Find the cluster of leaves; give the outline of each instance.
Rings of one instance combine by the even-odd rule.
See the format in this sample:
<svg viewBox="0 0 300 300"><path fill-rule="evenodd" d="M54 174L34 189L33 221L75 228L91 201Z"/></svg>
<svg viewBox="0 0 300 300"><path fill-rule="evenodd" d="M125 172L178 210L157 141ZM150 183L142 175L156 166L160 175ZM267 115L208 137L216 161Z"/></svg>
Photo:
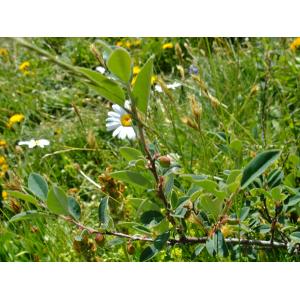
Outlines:
<svg viewBox="0 0 300 300"><path fill-rule="evenodd" d="M74 247L78 250L83 243L91 253L93 248L86 236L94 237L106 249L114 247L116 253L122 248L128 260L175 260L174 248L179 247L184 250L182 260L259 260L297 259L299 250L300 234L298 218L300 214L298 122L297 117L296 88L298 80L291 75L295 70L295 64L291 64L288 78L282 78L284 64L276 54L261 56L259 50L256 59L245 54L248 50L239 49L239 45L209 40L203 49L204 54L196 57L197 49L188 46L178 58L174 52L178 65L183 57L189 57L183 62L182 71L188 67L183 63L192 62L201 65L200 76L208 85L207 89L200 85L201 92L191 76L184 80L177 99L165 89L165 95L156 94L151 85L151 79L157 60L149 56L149 50L142 53L145 57L145 62L133 85L133 59L127 50L121 47L110 46L102 41L97 41L104 64L109 73L104 75L90 69L88 61L75 68L64 61L64 68L79 78L80 86L87 93L91 93L85 87L91 88L101 98L123 106L125 99L130 99L138 112L133 112L136 129L140 124L152 143L144 144L140 141L129 146L119 148L117 143L113 144L115 152L123 158L116 165L117 171L108 174L114 179L128 185L124 197L120 200L107 193L96 191L97 221L90 208L80 209L84 205L53 183L48 191L47 179L33 172L29 177L26 192L8 191L10 197L25 201L24 211L13 215L9 223L28 222L34 217L59 215L72 224L74 232L81 231L80 236L76 235ZM188 127L189 122L181 122L182 115L190 114L191 107L186 99L191 92L207 113L201 119L200 126ZM225 64L224 69L217 69L216 63L227 55L232 50L232 57L245 55L244 75L239 70ZM231 86L225 94L228 82L224 76L230 73L234 76L245 76L246 85L256 87L258 81L259 88L240 94L239 87ZM112 208L118 200L127 216L119 219ZM286 144L294 147L281 146L281 142L290 129L294 136ZM259 103L259 115L246 115L255 102ZM289 104L289 110L275 107L282 99ZM169 163L163 164L159 159L166 152L171 158ZM257 63L260 77L256 78L253 63ZM206 98L211 101L218 98L218 107L213 107ZM289 129L281 128L286 121L289 125ZM261 252L260 248L272 250L268 255L266 251ZM225 81L223 88L215 82ZM186 42L178 40L178 48ZM288 81L288 88L280 86ZM220 103L225 103L230 109L224 108ZM155 168L157 178L152 174ZM256 99L253 104L249 99ZM200 140L194 138L196 133ZM142 151L136 149L140 146Z"/></svg>

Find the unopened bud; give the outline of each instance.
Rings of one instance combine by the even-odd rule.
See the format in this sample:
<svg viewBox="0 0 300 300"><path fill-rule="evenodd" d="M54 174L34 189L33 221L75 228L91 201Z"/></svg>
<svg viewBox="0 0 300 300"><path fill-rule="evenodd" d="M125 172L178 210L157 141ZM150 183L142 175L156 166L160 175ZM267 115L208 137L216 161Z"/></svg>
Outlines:
<svg viewBox="0 0 300 300"><path fill-rule="evenodd" d="M171 158L167 156L160 156L158 159L159 162L162 167L166 168L170 166L171 162Z"/></svg>
<svg viewBox="0 0 300 300"><path fill-rule="evenodd" d="M105 236L103 234L99 233L97 233L95 238L95 242L98 244L96 245L103 246L105 241Z"/></svg>
<svg viewBox="0 0 300 300"><path fill-rule="evenodd" d="M128 242L127 249L128 254L132 255L132 253L133 255L135 251L135 247L133 246L131 242L129 244Z"/></svg>

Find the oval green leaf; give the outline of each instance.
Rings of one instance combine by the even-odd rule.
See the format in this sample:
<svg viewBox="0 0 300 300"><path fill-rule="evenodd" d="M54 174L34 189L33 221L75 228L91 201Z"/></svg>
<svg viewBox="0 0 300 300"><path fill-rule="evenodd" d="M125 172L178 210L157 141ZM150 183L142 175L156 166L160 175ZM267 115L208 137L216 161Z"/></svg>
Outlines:
<svg viewBox="0 0 300 300"><path fill-rule="evenodd" d="M115 82L98 72L85 68L77 68L78 71L82 73L85 77L89 79L89 87L91 88L101 96L105 98L118 105L123 106L125 98L125 95L123 89Z"/></svg>
<svg viewBox="0 0 300 300"><path fill-rule="evenodd" d="M56 214L69 215L69 204L68 199L64 191L61 189L55 186L53 186L50 190L48 195L47 202L48 209L52 212Z"/></svg>
<svg viewBox="0 0 300 300"><path fill-rule="evenodd" d="M80 219L81 211L80 205L78 203L73 197L68 197L68 209L70 216L72 216L75 220L79 220Z"/></svg>
<svg viewBox="0 0 300 300"><path fill-rule="evenodd" d="M159 251L152 245L147 247L142 251L142 252L140 256L140 261L145 262L143 261L147 261L154 257Z"/></svg>
<svg viewBox="0 0 300 300"><path fill-rule="evenodd" d="M118 179L127 183L130 184L136 185L136 186L145 188L146 189L154 187L150 180L148 180L145 176L138 172L123 170L125 171L120 171L114 172L110 174L112 178Z"/></svg>
<svg viewBox="0 0 300 300"><path fill-rule="evenodd" d="M273 162L279 158L281 151L279 150L269 150L263 152L259 154L253 159L251 160L244 170L241 182L241 188L243 189L245 188L264 172Z"/></svg>
<svg viewBox="0 0 300 300"><path fill-rule="evenodd" d="M34 210L32 210L28 211L22 212L13 216L9 221L10 223L13 222L21 221L31 219L34 217L40 216L40 213L38 211Z"/></svg>
<svg viewBox="0 0 300 300"><path fill-rule="evenodd" d="M155 211L151 210L151 211L144 212L141 217L141 222L145 225L149 225L150 223L154 224L152 223L156 224L162 221L164 217L159 211Z"/></svg>
<svg viewBox="0 0 300 300"><path fill-rule="evenodd" d="M40 199L44 201L46 201L48 193L48 185L44 178L40 175L36 173L32 173L29 175L28 182L28 187L31 192Z"/></svg>
<svg viewBox="0 0 300 300"><path fill-rule="evenodd" d="M136 105L138 109L142 112L146 114L150 95L151 83L151 79L153 72L153 57L152 57L148 59L148 60L142 68L140 72L138 74L133 89L133 95L136 102Z"/></svg>
<svg viewBox="0 0 300 300"><path fill-rule="evenodd" d="M108 203L109 197L105 197L100 200L100 202L98 212L99 220L101 224L104 228L108 228L107 227L109 223L109 212Z"/></svg>
<svg viewBox="0 0 300 300"><path fill-rule="evenodd" d="M128 161L138 160L139 159L143 157L143 155L140 151L130 147L121 147L120 150L120 154Z"/></svg>
<svg viewBox="0 0 300 300"><path fill-rule="evenodd" d="M117 48L112 52L108 58L107 62L107 66L110 71L120 79L124 82L128 83L131 77L131 58L129 54L125 49L121 48Z"/></svg>

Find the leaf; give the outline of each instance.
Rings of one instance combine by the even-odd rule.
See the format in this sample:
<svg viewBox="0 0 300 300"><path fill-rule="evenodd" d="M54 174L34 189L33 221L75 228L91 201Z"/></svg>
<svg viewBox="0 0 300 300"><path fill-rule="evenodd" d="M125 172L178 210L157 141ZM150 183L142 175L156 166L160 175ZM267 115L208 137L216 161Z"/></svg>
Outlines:
<svg viewBox="0 0 300 300"><path fill-rule="evenodd" d="M125 95L123 89L115 82L100 73L86 68L80 68L82 67L76 69L81 72L83 74L90 79L91 82L88 84L90 88L94 89L100 96L109 100L118 105L123 106L124 104L125 99Z"/></svg>
<svg viewBox="0 0 300 300"><path fill-rule="evenodd" d="M278 150L269 150L259 154L253 159L251 160L245 168L243 172L243 176L241 182L241 188L243 189L245 188L264 172L274 161L278 159L282 151Z"/></svg>
<svg viewBox="0 0 300 300"><path fill-rule="evenodd" d="M152 245L147 247L143 250L143 251L140 256L140 261L147 261L154 257L159 251Z"/></svg>
<svg viewBox="0 0 300 300"><path fill-rule="evenodd" d="M194 255L196 256L200 255L202 251L205 247L205 245L200 244L195 247Z"/></svg>
<svg viewBox="0 0 300 300"><path fill-rule="evenodd" d="M162 221L164 217L159 211L155 211L151 210L151 211L144 212L141 217L141 221L144 225L148 225L152 223L156 224Z"/></svg>
<svg viewBox="0 0 300 300"><path fill-rule="evenodd" d="M268 186L271 188L278 186L282 181L284 177L284 173L280 169L276 169L269 173L267 181L268 181Z"/></svg>
<svg viewBox="0 0 300 300"><path fill-rule="evenodd" d="M38 204L38 203L37 199L32 196L28 194L26 194L16 191L8 191L8 194L15 198L20 199L37 206Z"/></svg>
<svg viewBox="0 0 300 300"><path fill-rule="evenodd" d="M116 179L118 179L125 182L129 184L132 184L137 186L142 187L146 189L149 188L153 188L153 185L150 180L149 180L140 173L138 172L125 170L123 171L119 171L111 173L110 172L110 176Z"/></svg>
<svg viewBox="0 0 300 300"><path fill-rule="evenodd" d="M108 202L109 198L108 196L103 198L100 201L99 208L98 212L99 220L101 224L105 228L107 228L109 223L109 213Z"/></svg>
<svg viewBox="0 0 300 300"><path fill-rule="evenodd" d="M116 48L110 55L107 60L107 66L110 71L120 79L124 82L128 83L131 77L131 58L129 54L125 49L121 48Z"/></svg>
<svg viewBox="0 0 300 300"><path fill-rule="evenodd" d="M40 216L40 213L38 211L34 210L30 210L28 211L22 212L13 216L9 221L11 224L11 222L15 222L31 219L34 217Z"/></svg>
<svg viewBox="0 0 300 300"><path fill-rule="evenodd" d="M68 199L64 191L61 189L55 186L53 186L50 190L48 194L47 203L47 205L50 211L56 214L69 215Z"/></svg>
<svg viewBox="0 0 300 300"><path fill-rule="evenodd" d="M245 207L242 208L240 212L240 221L244 221L247 217L250 211L250 207L245 206Z"/></svg>
<svg viewBox="0 0 300 300"><path fill-rule="evenodd" d="M209 238L206 242L205 246L209 254L209 255L214 256L216 252L215 253L214 240L213 238Z"/></svg>
<svg viewBox="0 0 300 300"><path fill-rule="evenodd" d="M109 56L113 50L111 46L109 44L102 40L97 40L95 43L96 46L101 46L99 47L103 49L102 53L103 51L103 58L106 60Z"/></svg>
<svg viewBox="0 0 300 300"><path fill-rule="evenodd" d="M217 254L223 257L226 257L228 254L228 249L223 236L222 232L219 229L214 235L214 239L213 237L214 243L214 247Z"/></svg>
<svg viewBox="0 0 300 300"><path fill-rule="evenodd" d="M138 224L139 225L134 225L132 228L142 233L146 234L150 234L151 232L148 228L142 225Z"/></svg>
<svg viewBox="0 0 300 300"><path fill-rule="evenodd" d="M300 243L300 232L294 232L291 234L290 235L291 240L297 243Z"/></svg>
<svg viewBox="0 0 300 300"><path fill-rule="evenodd" d="M128 161L131 161L140 159L143 155L140 151L130 147L121 147L119 150L121 155Z"/></svg>
<svg viewBox="0 0 300 300"><path fill-rule="evenodd" d="M164 246L167 242L169 238L170 234L169 236L169 231L166 232L158 236L154 241L154 247L158 250L160 251Z"/></svg>
<svg viewBox="0 0 300 300"><path fill-rule="evenodd" d="M214 198L208 194L203 194L200 199L200 204L202 208L203 208L205 212L213 216L214 219L217 219L222 210L224 200L219 198Z"/></svg>
<svg viewBox="0 0 300 300"><path fill-rule="evenodd" d="M138 109L142 112L146 114L150 95L151 83L151 79L153 71L153 57L152 57L148 59L148 60L137 75L136 81L133 87L133 95L136 102L136 105Z"/></svg>
<svg viewBox="0 0 300 300"><path fill-rule="evenodd" d="M81 210L80 206L76 200L72 197L68 197L68 209L69 213L75 220L79 220L81 215Z"/></svg>
<svg viewBox="0 0 300 300"><path fill-rule="evenodd" d="M48 185L47 183L42 176L36 173L32 173L29 175L28 182L28 187L31 192L40 199L44 201L46 201L48 193Z"/></svg>
<svg viewBox="0 0 300 300"><path fill-rule="evenodd" d="M298 194L290 198L287 204L288 207L297 205L300 201L300 194Z"/></svg>
<svg viewBox="0 0 300 300"><path fill-rule="evenodd" d="M166 197L168 198L169 196L172 191L174 184L174 176L175 175L171 174L167 176L166 181L164 185L164 192Z"/></svg>

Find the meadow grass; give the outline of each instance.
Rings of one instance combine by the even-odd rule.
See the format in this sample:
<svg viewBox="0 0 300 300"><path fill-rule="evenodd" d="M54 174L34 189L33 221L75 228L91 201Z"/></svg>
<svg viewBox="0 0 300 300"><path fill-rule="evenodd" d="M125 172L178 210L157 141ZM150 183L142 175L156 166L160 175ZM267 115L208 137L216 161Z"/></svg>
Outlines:
<svg viewBox="0 0 300 300"><path fill-rule="evenodd" d="M211 177L224 177L227 170L242 169L257 153L267 149L280 149L283 153L277 165L288 175L292 173L296 189L299 185L299 99L300 95L299 82L300 55L290 49L291 38L253 38L249 39L203 38L106 38L107 43L113 44L120 43L131 52L135 65L141 66L154 53L154 73L167 83L179 82L181 86L167 94L158 92L152 87L147 123L149 140L159 148L161 154L175 153L179 155L182 173L195 174L205 174ZM118 171L126 168L127 162L119 155L119 148L123 146L138 148L137 141L117 140L105 127L107 113L111 108L109 101L103 99L64 68L19 45L12 39L0 39L0 48L7 49L7 54L0 55L0 139L6 141L7 146L0 148L0 155L4 156L9 167L0 180L3 190L26 190L28 175L33 172L43 175L49 184L57 184L79 201L82 213L81 222L88 226L99 227L98 206L103 192L84 178L79 170L110 191L109 180L106 170ZM4 208L0 220L0 261L138 261L145 242L128 241L115 237L106 237L106 244L96 243L94 238L75 226L55 216L43 215L32 219L14 223L7 221L14 215L31 207L20 200L8 196L3 199ZM176 245L163 250L152 260L159 261L289 261L299 260L299 256L279 250L244 249L227 257L211 256L204 250L198 256L194 255L195 245L180 246ZM117 228L130 232L122 223L139 220L139 210L160 209L154 195L124 183L115 183L114 188L120 190L109 208ZM93 38L36 38L27 40L71 65L95 69L99 64L89 47L98 40ZM49 139L50 147L29 149L16 145L19 141L32 139ZM244 194L237 199L231 210L232 214L237 214L246 201L251 201ZM8 128L8 119L15 114L24 114L24 120ZM287 212L285 217L293 220L294 232L299 228L299 214ZM198 122L192 99L194 97L198 106ZM188 192L190 186L186 183L177 188ZM162 49L162 45L169 42L174 46L169 49ZM197 68L196 74L189 74L191 64ZM30 62L25 71L19 68L25 62ZM196 227L191 226L186 229L190 233L195 233ZM255 204L253 210L261 208Z"/></svg>

